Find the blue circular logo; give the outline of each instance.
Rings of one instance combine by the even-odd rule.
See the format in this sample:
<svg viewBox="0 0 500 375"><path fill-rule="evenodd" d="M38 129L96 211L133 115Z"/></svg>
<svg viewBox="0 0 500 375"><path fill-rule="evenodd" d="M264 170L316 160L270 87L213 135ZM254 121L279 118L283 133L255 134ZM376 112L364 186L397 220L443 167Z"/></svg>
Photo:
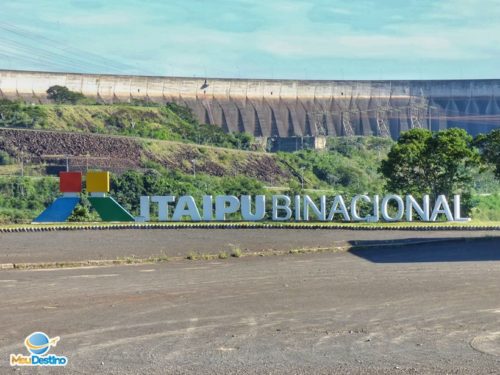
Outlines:
<svg viewBox="0 0 500 375"><path fill-rule="evenodd" d="M46 354L49 350L51 345L49 337L45 333L41 332L34 332L25 339L25 345L29 352L36 355L42 355Z"/></svg>

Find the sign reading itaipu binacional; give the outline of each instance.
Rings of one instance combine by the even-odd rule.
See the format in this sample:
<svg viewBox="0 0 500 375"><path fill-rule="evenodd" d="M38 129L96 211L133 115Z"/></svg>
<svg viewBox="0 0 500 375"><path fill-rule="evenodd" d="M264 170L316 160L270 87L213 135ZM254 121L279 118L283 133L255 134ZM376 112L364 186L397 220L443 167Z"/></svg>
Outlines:
<svg viewBox="0 0 500 375"><path fill-rule="evenodd" d="M467 221L471 219L461 217L460 196L454 195L451 207L445 195L439 195L432 204L428 195L424 195L420 202L410 195L403 196L391 194L381 197L377 195L357 195L352 198L348 205L341 194L329 199L324 195L315 200L307 195L296 195L291 197L286 195L274 195L269 198L263 195L217 196L205 195L198 204L193 196L140 196L140 216L134 217L109 195L109 172L87 172L87 190L90 194L89 200L103 221L129 221L147 222L151 220L152 206L155 206L158 221L227 221L227 215L238 214L243 221L261 221L270 217L272 221L335 221L339 220L364 222L393 221L411 221L416 218L422 221L432 222L443 216L449 221ZM60 172L60 191L64 194L34 220L35 223L44 222L65 222L80 200L79 194L82 190L82 175L78 172ZM361 216L361 205L365 212L368 206L369 213L365 213Z"/></svg>

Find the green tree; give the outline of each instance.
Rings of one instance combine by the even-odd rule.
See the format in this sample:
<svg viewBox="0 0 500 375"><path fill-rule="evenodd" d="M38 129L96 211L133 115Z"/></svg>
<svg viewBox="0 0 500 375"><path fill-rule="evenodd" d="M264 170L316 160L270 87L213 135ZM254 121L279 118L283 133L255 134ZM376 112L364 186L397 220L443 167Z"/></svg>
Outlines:
<svg viewBox="0 0 500 375"><path fill-rule="evenodd" d="M47 91L47 97L56 103L61 104L75 104L86 97L83 94L71 91L67 87L63 86L56 85L50 87Z"/></svg>
<svg viewBox="0 0 500 375"><path fill-rule="evenodd" d="M472 145L473 138L462 129L454 128L435 133L425 129L413 129L402 134L399 140L391 149L386 160L382 161L380 171L386 179L389 190L400 193L418 195L422 194L429 194L434 197L440 194L450 195L459 191L468 193L472 181L473 169L478 165L479 155L477 151Z"/></svg>
<svg viewBox="0 0 500 375"><path fill-rule="evenodd" d="M500 129L496 129L487 134L482 134L478 135L474 141L474 143L480 150L481 155L481 159L484 163L493 165L495 169L495 177L500 180Z"/></svg>

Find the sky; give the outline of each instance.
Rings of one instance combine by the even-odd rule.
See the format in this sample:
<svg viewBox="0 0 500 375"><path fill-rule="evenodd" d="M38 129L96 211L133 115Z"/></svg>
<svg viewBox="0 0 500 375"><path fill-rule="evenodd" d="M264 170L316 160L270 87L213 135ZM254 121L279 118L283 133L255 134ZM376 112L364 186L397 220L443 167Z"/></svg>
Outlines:
<svg viewBox="0 0 500 375"><path fill-rule="evenodd" d="M500 0L494 0L350 0L313 0L307 1L277 0L0 0L0 69L204 77L296 79L455 79L500 78Z"/></svg>

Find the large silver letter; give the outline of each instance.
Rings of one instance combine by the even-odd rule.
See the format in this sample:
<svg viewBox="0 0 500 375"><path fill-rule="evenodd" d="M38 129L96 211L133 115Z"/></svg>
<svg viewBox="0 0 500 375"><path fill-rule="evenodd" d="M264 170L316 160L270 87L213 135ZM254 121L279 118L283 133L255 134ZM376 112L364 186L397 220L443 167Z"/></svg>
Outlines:
<svg viewBox="0 0 500 375"><path fill-rule="evenodd" d="M150 197L148 196L141 196L140 199L140 220L146 222L150 221Z"/></svg>
<svg viewBox="0 0 500 375"><path fill-rule="evenodd" d="M190 216L192 221L200 221L201 217L193 197L191 196L183 196L179 198L179 199L173 214L172 221L181 221L183 216Z"/></svg>
<svg viewBox="0 0 500 375"><path fill-rule="evenodd" d="M443 195L439 195L436 200L430 219L430 221L436 221L437 216L441 213L445 214L448 221L453 221L453 217L448 203L446 197Z"/></svg>
<svg viewBox="0 0 500 375"><path fill-rule="evenodd" d="M237 212L240 206L240 203L237 197L233 196L217 196L215 205L216 215L216 220L221 221L225 221L225 215ZM228 204L226 207L226 203Z"/></svg>
<svg viewBox="0 0 500 375"><path fill-rule="evenodd" d="M243 220L250 221L255 221L262 220L265 216L265 195L257 195L255 198L255 214L251 214L251 196L247 195L244 195L240 197L241 203L241 211Z"/></svg>
<svg viewBox="0 0 500 375"><path fill-rule="evenodd" d="M203 198L203 204L202 202L203 208L203 220L207 221L211 221L213 218L213 203L212 196L208 195L204 195Z"/></svg>
<svg viewBox="0 0 500 375"><path fill-rule="evenodd" d="M159 203L158 204L158 220L161 221L167 221L168 219L168 208L169 210L168 204L174 202L175 202L175 196L154 196L151 198L151 202Z"/></svg>
<svg viewBox="0 0 500 375"><path fill-rule="evenodd" d="M272 220L275 221L282 221L291 219L292 211L290 208L291 201L289 197L285 195L273 195L272 198ZM287 213L286 214L283 218L278 215L278 210L283 210ZM280 199L284 200L284 204L280 206L279 201Z"/></svg>
<svg viewBox="0 0 500 375"><path fill-rule="evenodd" d="M324 195L320 197L320 210L313 201L308 195L304 195L303 198L303 217L304 221L309 221L309 209L312 209L313 212L317 217L320 221L325 221L326 217L326 196L324 196Z"/></svg>
<svg viewBox="0 0 500 375"><path fill-rule="evenodd" d="M371 200L368 196L364 195L357 195L352 198L351 203L351 214L352 220L357 221L368 221L368 219L372 216L368 215L362 218L359 216L357 208L357 204L358 200L363 200L369 203L371 202Z"/></svg>
<svg viewBox="0 0 500 375"><path fill-rule="evenodd" d="M466 218L462 218L461 216L460 201L460 195L454 195L454 201L453 199L454 209L454 221L469 221L472 219L467 217Z"/></svg>
<svg viewBox="0 0 500 375"><path fill-rule="evenodd" d="M343 199L341 195L337 195L334 199L329 215L327 219L328 221L332 221L335 214L340 212L343 216L345 221L350 221L350 219L347 208ZM340 208L337 207L340 206Z"/></svg>
<svg viewBox="0 0 500 375"><path fill-rule="evenodd" d="M387 221L398 221L402 219L404 214L404 203L402 198L398 195L388 195L383 198L381 206L382 217ZM390 200L392 200L396 201L398 206L398 210L396 215L394 218L389 216L388 211L388 204Z"/></svg>
<svg viewBox="0 0 500 375"><path fill-rule="evenodd" d="M412 195L406 195L406 217L407 221L412 221L413 209L415 209L421 220L425 221L429 221L430 207L429 195L423 195L423 209L417 202Z"/></svg>

